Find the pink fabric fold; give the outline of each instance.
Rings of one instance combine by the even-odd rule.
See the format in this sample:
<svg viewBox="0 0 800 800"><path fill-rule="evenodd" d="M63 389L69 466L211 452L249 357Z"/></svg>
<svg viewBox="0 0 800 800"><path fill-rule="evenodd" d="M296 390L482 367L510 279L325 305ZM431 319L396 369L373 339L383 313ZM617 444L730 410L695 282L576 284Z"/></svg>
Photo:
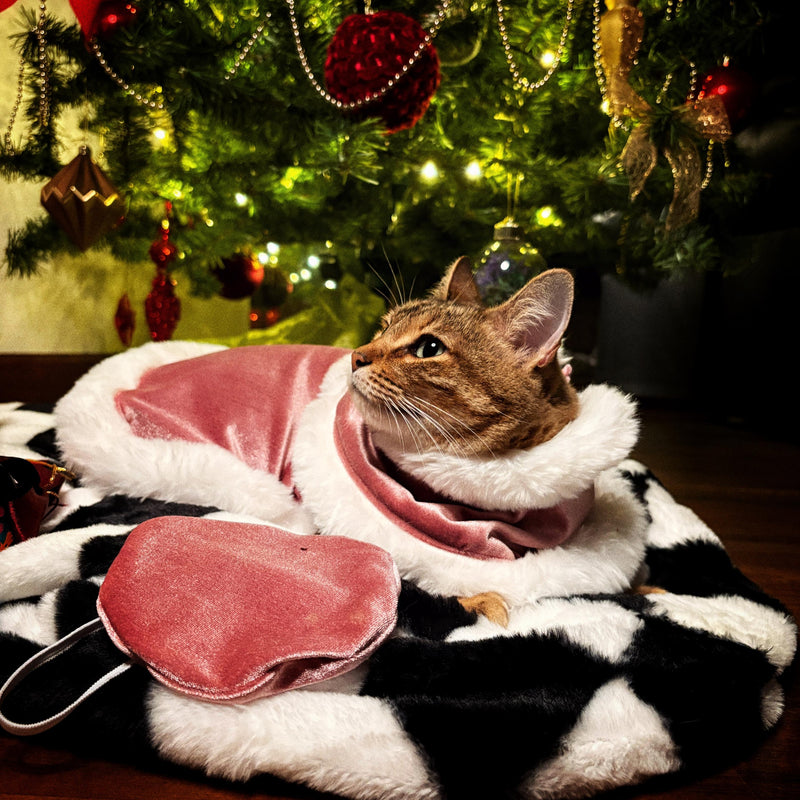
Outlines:
<svg viewBox="0 0 800 800"><path fill-rule="evenodd" d="M115 399L118 410L129 424L133 433L143 438L212 443L229 451L253 469L269 472L291 488L291 454L300 413L318 393L322 380L331 365L348 351L340 348L297 345L275 345L234 348L160 366L146 371L135 389L118 392Z"/></svg>
<svg viewBox="0 0 800 800"><path fill-rule="evenodd" d="M365 496L398 526L411 535L434 546L478 559L515 559L529 551L555 547L567 541L584 521L594 503L594 491L592 487L575 497L548 508L511 511L486 510L463 504L433 492L430 488L401 471L374 447L366 427L348 395L344 395L337 406L335 437L337 449L354 483Z"/></svg>

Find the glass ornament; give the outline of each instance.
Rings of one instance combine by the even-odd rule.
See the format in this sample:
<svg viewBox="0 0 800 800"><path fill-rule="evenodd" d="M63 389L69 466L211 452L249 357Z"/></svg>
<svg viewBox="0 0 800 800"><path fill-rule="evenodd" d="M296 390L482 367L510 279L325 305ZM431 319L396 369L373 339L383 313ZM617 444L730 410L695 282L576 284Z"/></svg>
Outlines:
<svg viewBox="0 0 800 800"><path fill-rule="evenodd" d="M547 264L539 250L526 239L520 227L510 215L494 226L494 239L485 249L478 262L475 272L475 280L481 297L488 306L498 305L509 298L532 278L547 268Z"/></svg>

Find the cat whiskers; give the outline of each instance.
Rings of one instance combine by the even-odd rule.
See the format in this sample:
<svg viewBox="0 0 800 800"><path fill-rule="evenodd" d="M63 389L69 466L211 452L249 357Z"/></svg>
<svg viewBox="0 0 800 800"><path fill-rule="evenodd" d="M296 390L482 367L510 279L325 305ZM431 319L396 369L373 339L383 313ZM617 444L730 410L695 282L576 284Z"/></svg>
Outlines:
<svg viewBox="0 0 800 800"><path fill-rule="evenodd" d="M474 455L479 449L471 442L469 437L483 441L481 437L466 423L454 415L444 410L430 402L418 397L403 396L401 405L409 417L413 418L423 432L427 434L435 448L441 451L442 447L440 443L429 429L428 425L440 435L457 455L462 456ZM485 445L485 449L491 453L491 448ZM437 412L435 416L427 409Z"/></svg>

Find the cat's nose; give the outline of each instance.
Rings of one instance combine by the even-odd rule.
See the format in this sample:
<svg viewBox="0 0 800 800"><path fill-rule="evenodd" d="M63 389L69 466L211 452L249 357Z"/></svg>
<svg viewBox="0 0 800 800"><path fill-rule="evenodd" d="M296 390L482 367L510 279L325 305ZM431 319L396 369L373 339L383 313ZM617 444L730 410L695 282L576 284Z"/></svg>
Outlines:
<svg viewBox="0 0 800 800"><path fill-rule="evenodd" d="M369 359L361 353L357 351L353 351L351 355L351 361L352 371L355 372L359 368L367 365L371 363Z"/></svg>

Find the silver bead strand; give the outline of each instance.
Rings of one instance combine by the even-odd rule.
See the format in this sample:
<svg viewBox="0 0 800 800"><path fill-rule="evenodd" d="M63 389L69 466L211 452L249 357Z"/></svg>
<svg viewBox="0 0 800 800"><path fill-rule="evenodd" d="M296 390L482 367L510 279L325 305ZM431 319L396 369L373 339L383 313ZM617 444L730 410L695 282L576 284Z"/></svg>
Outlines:
<svg viewBox="0 0 800 800"><path fill-rule="evenodd" d="M35 34L37 41L38 80L39 88L39 122L42 127L46 127L50 120L50 99L49 66L47 53L46 28L46 0L41 0L39 8L39 15L36 25L31 32ZM17 116L22 103L24 92L25 58L21 54L19 62L16 97L11 111L7 128L4 137L5 149L12 154L16 152L13 144L12 135Z"/></svg>
<svg viewBox="0 0 800 800"><path fill-rule="evenodd" d="M267 11L262 22L258 26L234 59L234 63L228 70L223 79L227 81L234 77L238 72L241 66L247 58L251 50L262 35L271 16L271 12Z"/></svg>
<svg viewBox="0 0 800 800"><path fill-rule="evenodd" d="M163 110L165 106L162 101L155 101L146 98L128 83L111 68L102 52L96 36L90 42L90 48L104 71L125 93L139 104L153 110Z"/></svg>
<svg viewBox="0 0 800 800"><path fill-rule="evenodd" d="M526 93L531 93L540 89L548 82L558 68L562 59L574 14L574 6L575 0L568 0L565 21L562 29L558 46L552 63L545 72L544 76L537 81L533 82L522 76L513 55L505 22L505 11L502 0L496 0L498 27L509 70L516 88Z"/></svg>

